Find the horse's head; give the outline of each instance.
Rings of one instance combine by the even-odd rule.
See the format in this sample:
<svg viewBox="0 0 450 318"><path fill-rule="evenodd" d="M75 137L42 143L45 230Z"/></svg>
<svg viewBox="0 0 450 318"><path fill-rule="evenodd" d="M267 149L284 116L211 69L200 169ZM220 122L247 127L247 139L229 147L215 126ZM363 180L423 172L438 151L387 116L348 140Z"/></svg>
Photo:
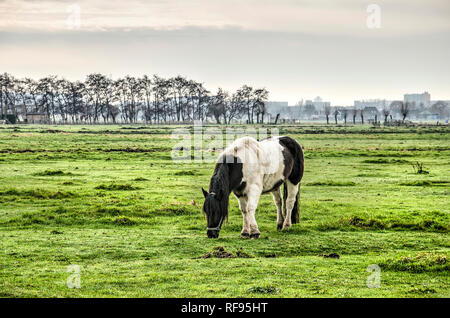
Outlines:
<svg viewBox="0 0 450 318"><path fill-rule="evenodd" d="M223 222L227 215L228 210L228 206L227 204L228 200L224 200L224 196L222 191L218 191L218 193L212 192L208 193L207 191L202 188L203 193L205 200L203 207L203 211L206 216L207 220L207 234L208 238L218 238L221 227Z"/></svg>

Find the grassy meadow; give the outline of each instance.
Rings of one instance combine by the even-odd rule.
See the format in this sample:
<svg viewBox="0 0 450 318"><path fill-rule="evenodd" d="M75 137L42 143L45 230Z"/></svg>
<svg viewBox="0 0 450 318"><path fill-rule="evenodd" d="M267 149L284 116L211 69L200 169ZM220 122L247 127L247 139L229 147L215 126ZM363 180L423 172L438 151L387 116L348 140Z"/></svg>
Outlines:
<svg viewBox="0 0 450 318"><path fill-rule="evenodd" d="M203 198L201 187L207 188L214 163L182 163L171 160L171 151L177 140L169 139L174 126L64 126L2 125L0 132L0 297L450 297L450 207L450 126L389 127L316 125L279 125L280 134L294 137L305 149L305 172L301 187L301 221L286 232L276 231L276 209L270 194L262 196L257 212L257 221L262 235L259 239L240 239L242 220L236 199L231 195L229 220L224 225L219 239L207 239L206 222L201 212ZM68 265L79 265L81 288L67 288ZM380 267L380 288L369 288L366 281L378 272L367 271L372 263ZM413 166L416 161L424 165L421 174Z"/></svg>

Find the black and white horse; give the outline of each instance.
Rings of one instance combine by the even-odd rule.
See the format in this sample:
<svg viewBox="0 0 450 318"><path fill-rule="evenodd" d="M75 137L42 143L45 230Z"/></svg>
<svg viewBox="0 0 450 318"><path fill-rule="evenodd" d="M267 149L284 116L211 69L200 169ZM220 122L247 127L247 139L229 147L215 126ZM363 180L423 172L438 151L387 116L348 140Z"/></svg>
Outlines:
<svg viewBox="0 0 450 318"><path fill-rule="evenodd" d="M217 238L224 220L228 214L228 204L231 191L239 199L239 206L243 216L243 228L241 234L244 237L258 238L260 234L255 217L256 210L261 194L271 193L277 208L277 229L288 229L292 224L299 222L299 188L304 170L304 158L301 146L293 139L289 137L271 137L258 142L252 137L244 137L236 140L223 151L217 161L213 175L210 181L209 193L202 188L205 199L203 211L207 218L207 237L212 238ZM284 183L284 195L282 196L281 187Z"/></svg>

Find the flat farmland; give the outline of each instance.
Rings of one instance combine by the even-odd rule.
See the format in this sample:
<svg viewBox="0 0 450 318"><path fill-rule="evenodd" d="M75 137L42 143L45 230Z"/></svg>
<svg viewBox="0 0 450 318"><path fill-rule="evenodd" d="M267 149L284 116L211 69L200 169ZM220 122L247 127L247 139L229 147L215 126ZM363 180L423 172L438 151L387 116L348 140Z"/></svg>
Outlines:
<svg viewBox="0 0 450 318"><path fill-rule="evenodd" d="M280 135L292 136L303 146L305 155L305 172L301 185L300 223L285 232L276 231L276 210L271 195L262 195L256 217L262 236L258 239L240 239L242 220L236 198L230 196L230 212L218 239L207 239L206 221L201 212L203 198L201 187L207 188L215 164L208 162L181 162L172 160L171 151L178 141L170 138L174 128L181 128L193 132L193 126L124 125L106 126L1 125L0 133L0 297L450 297L450 235L450 126L391 127L303 125L257 126L253 128L278 128ZM74 281L73 275L78 275L80 288L69 288ZM219 131L225 127L215 126Z"/></svg>

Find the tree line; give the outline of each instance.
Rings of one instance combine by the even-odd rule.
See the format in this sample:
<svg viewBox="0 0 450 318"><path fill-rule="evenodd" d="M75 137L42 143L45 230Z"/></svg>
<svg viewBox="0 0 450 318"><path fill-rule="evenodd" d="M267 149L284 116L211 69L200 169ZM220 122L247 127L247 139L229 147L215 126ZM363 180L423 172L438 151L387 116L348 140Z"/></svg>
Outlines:
<svg viewBox="0 0 450 318"><path fill-rule="evenodd" d="M183 123L187 122L212 120L219 124L226 124L238 119L242 119L248 123L263 123L266 112L266 103L269 92L264 88L254 88L245 84L232 94L220 88L215 94L207 90L202 83L180 76L165 78L156 75L139 77L127 76L114 80L109 77L99 73L88 74L84 81L72 81L56 76L49 76L36 80L29 78L19 79L8 73L2 73L0 77L0 113L3 117L7 115L18 115L37 114L44 115L48 123L129 123L144 122L149 124L156 123Z"/></svg>

